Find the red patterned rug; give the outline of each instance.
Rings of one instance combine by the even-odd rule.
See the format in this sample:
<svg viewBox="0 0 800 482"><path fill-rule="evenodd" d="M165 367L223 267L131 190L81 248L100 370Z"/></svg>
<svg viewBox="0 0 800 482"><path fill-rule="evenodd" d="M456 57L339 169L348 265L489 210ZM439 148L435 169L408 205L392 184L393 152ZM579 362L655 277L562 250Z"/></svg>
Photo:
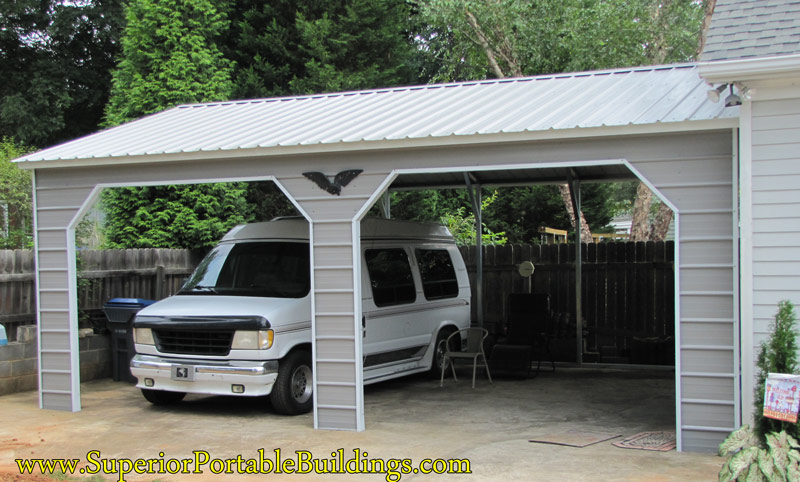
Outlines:
<svg viewBox="0 0 800 482"><path fill-rule="evenodd" d="M614 446L622 448L658 451L669 451L676 448L676 441L675 432L662 431L656 432L644 432L636 434L626 438L621 441L612 443Z"/></svg>

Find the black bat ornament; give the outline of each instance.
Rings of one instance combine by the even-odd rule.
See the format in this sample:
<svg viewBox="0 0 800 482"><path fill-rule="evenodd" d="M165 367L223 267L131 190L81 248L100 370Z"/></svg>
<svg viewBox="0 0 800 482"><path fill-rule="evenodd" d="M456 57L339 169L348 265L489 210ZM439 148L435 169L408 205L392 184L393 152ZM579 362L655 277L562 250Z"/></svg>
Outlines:
<svg viewBox="0 0 800 482"><path fill-rule="evenodd" d="M333 195L340 195L342 189L361 173L364 171L360 169L342 171L335 175L335 176L332 182L328 176L320 172L304 172L303 175L304 176L315 183L322 189Z"/></svg>

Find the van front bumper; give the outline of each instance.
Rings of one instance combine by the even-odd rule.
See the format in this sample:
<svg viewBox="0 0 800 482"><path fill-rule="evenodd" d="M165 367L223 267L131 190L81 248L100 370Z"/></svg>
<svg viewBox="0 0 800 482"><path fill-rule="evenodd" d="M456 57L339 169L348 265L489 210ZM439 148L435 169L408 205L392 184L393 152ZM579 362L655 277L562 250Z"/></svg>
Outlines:
<svg viewBox="0 0 800 482"><path fill-rule="evenodd" d="M270 394L278 372L278 361L243 361L233 360L220 361L168 358L157 356L136 354L132 359L130 365L132 375L138 379L137 388L202 394L223 395L261 396Z"/></svg>

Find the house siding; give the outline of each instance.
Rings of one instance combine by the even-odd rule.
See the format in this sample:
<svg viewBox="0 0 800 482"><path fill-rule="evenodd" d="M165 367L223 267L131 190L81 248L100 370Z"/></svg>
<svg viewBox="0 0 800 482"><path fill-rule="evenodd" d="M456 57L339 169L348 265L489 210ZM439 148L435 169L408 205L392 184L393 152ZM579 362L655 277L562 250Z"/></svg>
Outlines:
<svg viewBox="0 0 800 482"><path fill-rule="evenodd" d="M752 283L753 327L752 334L753 362L756 358L762 341L766 340L770 334L778 302L788 300L798 306L800 301L800 245L797 241L800 237L800 153L800 98L780 100L753 101L751 118L752 132L751 150L752 168ZM749 413L750 407L744 409Z"/></svg>

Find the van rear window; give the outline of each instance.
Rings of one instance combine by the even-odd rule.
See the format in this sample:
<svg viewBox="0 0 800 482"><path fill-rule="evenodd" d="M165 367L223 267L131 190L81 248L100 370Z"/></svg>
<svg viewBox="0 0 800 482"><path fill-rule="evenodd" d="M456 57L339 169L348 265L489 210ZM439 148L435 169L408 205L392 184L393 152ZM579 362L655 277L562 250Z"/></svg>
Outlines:
<svg viewBox="0 0 800 482"><path fill-rule="evenodd" d="M439 249L440 250L418 249L415 252L422 281L424 295L427 300L432 300L458 297L459 289L455 271L449 254L447 250Z"/></svg>
<svg viewBox="0 0 800 482"><path fill-rule="evenodd" d="M403 249L395 248L391 249L369 249L365 251L365 256L374 302L376 306L380 307L411 303L416 300L416 290L407 254Z"/></svg>
<svg viewBox="0 0 800 482"><path fill-rule="evenodd" d="M305 243L275 242L250 242L246 243L226 243L217 246L203 259L189 279L178 293L182 295L212 295L297 298L305 297L310 289L309 246Z"/></svg>

